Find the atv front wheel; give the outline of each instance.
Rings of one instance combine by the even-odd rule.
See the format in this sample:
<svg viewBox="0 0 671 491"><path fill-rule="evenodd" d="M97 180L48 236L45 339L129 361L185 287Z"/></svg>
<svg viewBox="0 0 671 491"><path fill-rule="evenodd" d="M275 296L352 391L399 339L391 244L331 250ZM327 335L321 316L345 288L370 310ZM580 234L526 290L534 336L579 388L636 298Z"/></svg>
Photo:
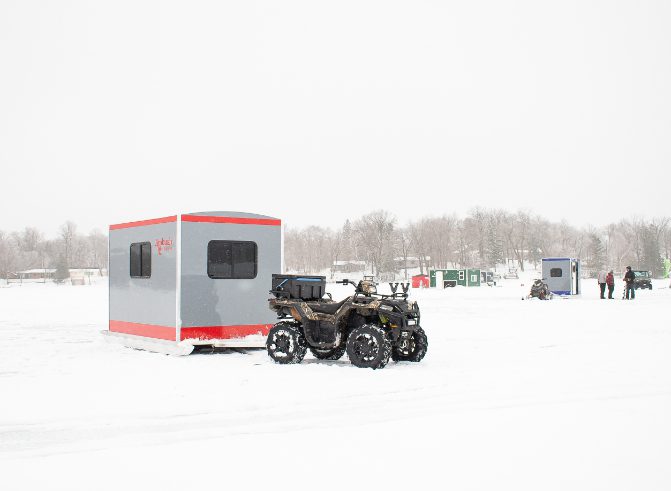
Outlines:
<svg viewBox="0 0 671 491"><path fill-rule="evenodd" d="M325 360L337 360L341 358L344 354L346 350L346 344L342 343L341 345L335 348L331 349L321 349L310 346L309 347L310 352L318 359Z"/></svg>
<svg viewBox="0 0 671 491"><path fill-rule="evenodd" d="M283 364L296 364L302 362L307 350L307 344L303 335L295 324L287 322L279 322L269 332L266 344L268 354L276 363Z"/></svg>
<svg viewBox="0 0 671 491"><path fill-rule="evenodd" d="M352 364L358 367L375 369L382 368L386 365L390 356L392 349L391 342L385 331L381 328L377 326L368 324L364 325L354 329L348 337L346 349L349 358Z"/></svg>
<svg viewBox="0 0 671 491"><path fill-rule="evenodd" d="M391 356L394 361L405 361L418 362L422 360L426 354L428 347L428 339L424 330L420 327L419 327L407 337L401 336L398 342L393 348Z"/></svg>

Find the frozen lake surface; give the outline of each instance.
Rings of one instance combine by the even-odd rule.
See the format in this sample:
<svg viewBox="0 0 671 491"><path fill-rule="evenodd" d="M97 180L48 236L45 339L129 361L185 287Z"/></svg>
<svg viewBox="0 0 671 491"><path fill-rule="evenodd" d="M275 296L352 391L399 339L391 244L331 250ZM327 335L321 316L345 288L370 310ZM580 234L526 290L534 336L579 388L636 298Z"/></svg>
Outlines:
<svg viewBox="0 0 671 491"><path fill-rule="evenodd" d="M35 284L0 289L0 488L8 490L184 489L241 486L245 489L301 489L606 490L671 490L671 291L666 280L655 283L655 290L639 292L635 302L599 300L595 280L584 280L582 298L520 301L527 288L510 279L503 286L412 291L412 298L419 302L430 345L426 359L420 364L390 362L384 370L355 369L345 358L336 362L317 361L308 354L302 365L275 366L263 351L216 353L176 357L134 350L104 342L100 332L107 324L107 285L73 287ZM347 287L328 285L336 300L350 293Z"/></svg>

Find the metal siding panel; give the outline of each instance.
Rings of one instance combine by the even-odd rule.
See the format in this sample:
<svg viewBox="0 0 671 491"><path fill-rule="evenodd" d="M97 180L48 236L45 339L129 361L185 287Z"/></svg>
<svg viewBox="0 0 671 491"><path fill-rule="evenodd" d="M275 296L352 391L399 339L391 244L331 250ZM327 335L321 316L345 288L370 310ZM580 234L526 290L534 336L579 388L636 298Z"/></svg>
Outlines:
<svg viewBox="0 0 671 491"><path fill-rule="evenodd" d="M176 223L172 222L109 230L109 315L111 321L175 327L176 273ZM151 278L130 278L130 243L146 241L151 243ZM167 241L172 241L172 250L168 250ZM161 250L159 255L159 244Z"/></svg>
<svg viewBox="0 0 671 491"><path fill-rule="evenodd" d="M556 258L542 259L542 277L545 281L552 292L556 292L571 291L571 259ZM562 269L562 277L550 277L550 270L558 267Z"/></svg>
<svg viewBox="0 0 671 491"><path fill-rule="evenodd" d="M181 235L182 246L181 253L181 315L182 327L235 326L273 324L276 320L276 316L268 307L269 292L273 273L281 273L281 226L275 226L198 222L182 222ZM257 277L253 279L210 279L207 274L207 244L212 240L254 241L257 245L258 255Z"/></svg>

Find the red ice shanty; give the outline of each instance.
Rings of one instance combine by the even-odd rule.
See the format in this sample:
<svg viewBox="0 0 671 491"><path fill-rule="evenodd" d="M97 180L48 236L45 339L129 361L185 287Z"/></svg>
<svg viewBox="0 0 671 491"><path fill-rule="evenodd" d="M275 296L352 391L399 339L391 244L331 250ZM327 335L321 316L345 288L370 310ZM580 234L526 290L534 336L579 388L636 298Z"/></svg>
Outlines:
<svg viewBox="0 0 671 491"><path fill-rule="evenodd" d="M261 347L275 319L274 313L269 310L267 301L273 273L282 272L282 245L281 222L278 218L247 213L222 211L191 213L111 225L109 232L109 330L105 333L131 347L176 354L189 354L197 344L218 347Z"/></svg>

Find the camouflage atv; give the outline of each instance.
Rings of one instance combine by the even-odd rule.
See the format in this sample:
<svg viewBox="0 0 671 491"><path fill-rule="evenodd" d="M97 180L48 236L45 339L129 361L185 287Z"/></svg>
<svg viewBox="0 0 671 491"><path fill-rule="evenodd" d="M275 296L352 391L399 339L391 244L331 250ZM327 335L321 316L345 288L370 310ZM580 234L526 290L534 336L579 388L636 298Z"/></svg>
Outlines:
<svg viewBox="0 0 671 491"><path fill-rule="evenodd" d="M325 277L294 277L287 275L273 275L273 297L269 301L269 308L276 312L281 320L270 330L266 345L269 356L276 362L283 364L300 363L309 349L316 358L326 360L336 360L342 357L346 352L351 363L358 367L377 369L386 366L390 356L393 360L419 362L425 356L428 345L427 337L420 325L420 312L416 302L407 300L407 291L386 295L378 294L375 283L369 280L363 280L356 283L346 279L336 283L354 285L355 294L335 303L331 298L324 298Z"/></svg>

